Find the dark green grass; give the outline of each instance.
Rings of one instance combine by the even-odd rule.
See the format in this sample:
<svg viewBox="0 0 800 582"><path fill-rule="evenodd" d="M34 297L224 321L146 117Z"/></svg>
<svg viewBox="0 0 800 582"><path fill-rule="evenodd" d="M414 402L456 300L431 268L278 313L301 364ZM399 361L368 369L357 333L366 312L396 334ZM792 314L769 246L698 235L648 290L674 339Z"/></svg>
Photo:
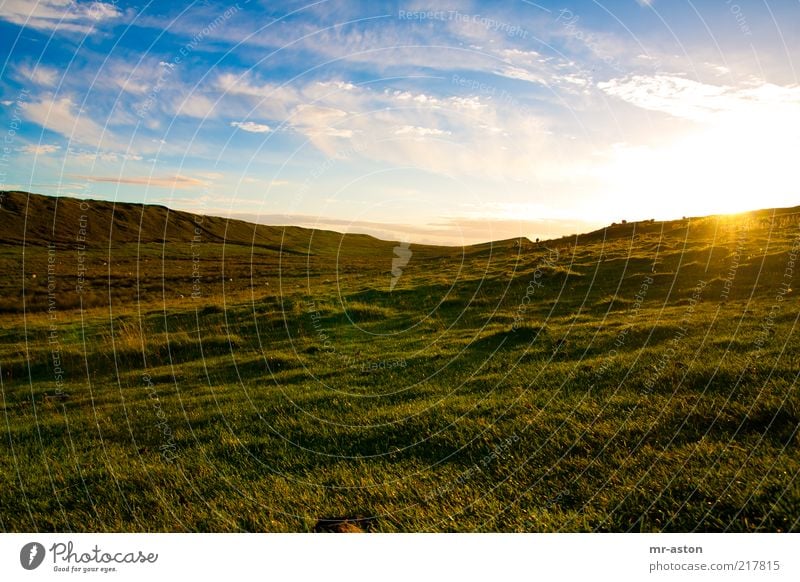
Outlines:
<svg viewBox="0 0 800 582"><path fill-rule="evenodd" d="M75 292L76 254L67 242L57 254L55 293L48 297L47 245L22 247L15 241L0 250L6 273L0 328L3 446L0 456L0 529L8 531L309 531L320 517L374 515L376 531L797 531L800 507L798 298L786 269L800 231L794 214L756 214L744 220L718 218L618 226L585 236L537 245L525 240L455 249L410 246L413 254L393 292L389 292L393 245L362 237L298 253L213 239L192 250L186 241L114 242L91 246L83 295ZM199 252L200 294L193 298L192 251ZM57 382L52 350L57 346L63 384Z"/></svg>

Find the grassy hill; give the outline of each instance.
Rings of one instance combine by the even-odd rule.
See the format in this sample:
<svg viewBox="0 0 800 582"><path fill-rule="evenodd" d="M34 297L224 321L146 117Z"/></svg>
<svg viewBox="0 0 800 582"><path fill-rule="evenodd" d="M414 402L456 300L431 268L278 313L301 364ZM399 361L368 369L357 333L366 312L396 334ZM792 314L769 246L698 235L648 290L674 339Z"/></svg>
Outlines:
<svg viewBox="0 0 800 582"><path fill-rule="evenodd" d="M7 446L0 455L0 529L11 531L310 531L324 519L346 517L373 531L793 531L800 529L800 400L796 260L800 244L800 208L615 225L590 233L539 243L518 239L457 248L411 245L407 265L394 264L396 243L361 235L258 225L143 206L5 192L0 199L0 374Z"/></svg>
<svg viewBox="0 0 800 582"><path fill-rule="evenodd" d="M198 229L203 242L251 246L294 253L305 253L312 249L326 252L338 245L343 235L329 231L313 230L297 227L281 227L258 225L242 221L172 210L163 206L76 199L67 197L52 197L22 192L3 192L0 225L3 229L2 242L8 244L26 244L40 246L55 243L68 244L76 241L82 216L86 223L85 234L86 242L93 247L134 243L187 243L195 237ZM345 237L354 250L380 242L372 236L354 234Z"/></svg>

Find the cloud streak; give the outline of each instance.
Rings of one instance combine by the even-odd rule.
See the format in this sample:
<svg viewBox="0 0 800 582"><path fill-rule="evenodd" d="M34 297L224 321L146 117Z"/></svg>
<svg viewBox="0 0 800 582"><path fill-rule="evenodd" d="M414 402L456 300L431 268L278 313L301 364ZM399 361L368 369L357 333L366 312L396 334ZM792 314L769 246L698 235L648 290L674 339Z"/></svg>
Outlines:
<svg viewBox="0 0 800 582"><path fill-rule="evenodd" d="M608 94L643 109L665 113L675 117L701 122L707 122L728 114L751 114L775 112L776 108L782 114L792 113L796 116L800 108L800 86L779 86L763 82L745 87L735 87L707 84L682 77L665 75L636 75L631 77L614 79L607 82L598 83L598 87Z"/></svg>
<svg viewBox="0 0 800 582"><path fill-rule="evenodd" d="M121 17L121 11L113 4L96 1L82 2L75 0L5 0L0 11L0 19L17 25L42 31L49 31L88 34L101 22Z"/></svg>
<svg viewBox="0 0 800 582"><path fill-rule="evenodd" d="M39 144L37 145L29 145L25 146L20 149L23 153L35 155L45 155L53 153L61 149L61 146L53 144Z"/></svg>
<svg viewBox="0 0 800 582"><path fill-rule="evenodd" d="M182 190L191 189L208 186L209 182L205 180L179 175L157 177L153 176L134 177L132 176L105 176L83 175L76 175L71 177L73 179L101 183L110 183L124 185L137 185L149 187Z"/></svg>
<svg viewBox="0 0 800 582"><path fill-rule="evenodd" d="M235 121L230 123L231 126L241 129L243 131L251 133L267 133L272 131L271 127L267 125L253 122L249 121L241 122Z"/></svg>

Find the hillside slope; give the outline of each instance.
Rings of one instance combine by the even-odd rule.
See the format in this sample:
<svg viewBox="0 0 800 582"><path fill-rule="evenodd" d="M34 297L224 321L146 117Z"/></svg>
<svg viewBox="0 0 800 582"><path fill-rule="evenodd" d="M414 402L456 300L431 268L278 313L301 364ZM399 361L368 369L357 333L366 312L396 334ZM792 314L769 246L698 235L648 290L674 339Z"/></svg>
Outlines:
<svg viewBox="0 0 800 582"><path fill-rule="evenodd" d="M130 243L189 243L197 234L204 242L253 246L285 252L327 252L343 243L353 250L387 243L367 235L357 234L342 235L336 232L288 226L284 227L260 225L239 220L193 214L188 212L171 210L164 206L132 203L117 203L94 200L83 200L67 197L52 197L17 191L0 192L0 244L21 244L43 246L52 243L74 243L80 235L89 246L96 247Z"/></svg>
<svg viewBox="0 0 800 582"><path fill-rule="evenodd" d="M224 296L244 294L254 297L303 293L318 299L336 296L342 301L377 302L387 310L406 292L430 308L457 308L478 298L489 303L523 295L531 277L549 279L548 292L536 292L538 308L552 302L565 311L593 305L604 306L619 294L635 295L641 277L651 275L659 279L658 292L667 301L684 295L702 278L718 291L727 283L729 269L735 265L736 285L724 296L734 298L766 293L780 283L800 214L800 207L756 211L734 216L695 217L663 222L648 221L611 225L598 231L537 243L521 238L457 247L411 245L411 262L399 267L394 250L397 243L363 235L293 227L270 226L174 211L161 206L56 198L21 192L0 192L0 267L7 276L0 281L0 311L43 311L55 300L62 309L119 304L179 301L194 298L208 304L218 304Z"/></svg>
<svg viewBox="0 0 800 582"><path fill-rule="evenodd" d="M454 248L411 245L404 264L397 264L392 242L298 229L290 252L279 252L284 229L265 227L258 246L248 242L257 226L202 220L208 229L194 235L194 216L154 208L97 203L95 215L71 202L18 194L7 196L2 225L10 229L0 249L0 381L7 446L0 455L0 530L25 531L310 531L319 520L335 516L375 516L375 531L798 531L800 416L797 280L800 222L792 210L621 225L538 244L521 239ZM69 237L92 220L96 228L85 243Z"/></svg>

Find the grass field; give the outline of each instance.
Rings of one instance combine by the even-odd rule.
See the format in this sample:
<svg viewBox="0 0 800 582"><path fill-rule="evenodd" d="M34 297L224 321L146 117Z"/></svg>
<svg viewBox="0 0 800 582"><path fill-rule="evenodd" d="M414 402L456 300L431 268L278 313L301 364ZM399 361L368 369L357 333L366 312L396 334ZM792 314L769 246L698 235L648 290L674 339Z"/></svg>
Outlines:
<svg viewBox="0 0 800 582"><path fill-rule="evenodd" d="M345 517L372 531L800 531L800 422L797 253L800 248L800 209L767 210L736 216L618 224L597 232L538 243L523 239L459 248L410 245L408 264L394 263L396 243L359 235L255 225L140 206L50 198L7 191L0 196L0 364L3 447L0 451L0 531L311 531L321 519Z"/></svg>

